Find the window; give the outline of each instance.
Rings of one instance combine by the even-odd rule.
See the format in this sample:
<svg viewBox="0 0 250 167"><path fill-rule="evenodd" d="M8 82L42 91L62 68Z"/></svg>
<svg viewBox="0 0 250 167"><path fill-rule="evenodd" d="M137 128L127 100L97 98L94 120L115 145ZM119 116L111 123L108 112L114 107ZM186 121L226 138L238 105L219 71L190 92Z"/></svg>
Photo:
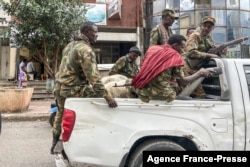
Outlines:
<svg viewBox="0 0 250 167"><path fill-rule="evenodd" d="M200 25L201 19L202 17L207 16L211 16L211 11L209 10L196 10L195 13L195 17L196 23L194 24L199 25Z"/></svg>
<svg viewBox="0 0 250 167"><path fill-rule="evenodd" d="M214 40L215 44L220 44L226 42L226 28L218 27L216 27L212 32L212 39Z"/></svg>
<svg viewBox="0 0 250 167"><path fill-rule="evenodd" d="M212 17L216 18L216 22L215 26L226 26L226 10L212 10Z"/></svg>
<svg viewBox="0 0 250 167"><path fill-rule="evenodd" d="M198 9L207 9L211 8L211 0L196 0L195 8Z"/></svg>
<svg viewBox="0 0 250 167"><path fill-rule="evenodd" d="M221 96L221 88L220 84L221 85L219 77L219 75L217 74L211 77L205 78L202 83L202 86L206 94L206 98L211 99L215 99L219 100ZM214 60L210 60L207 64L204 65L204 68L210 68L217 67L216 62Z"/></svg>
<svg viewBox="0 0 250 167"><path fill-rule="evenodd" d="M153 2L153 12L154 14L158 13L161 14L162 10L165 9L165 1L161 0L157 0Z"/></svg>
<svg viewBox="0 0 250 167"><path fill-rule="evenodd" d="M250 27L250 12L241 11L240 13L240 17L241 27Z"/></svg>
<svg viewBox="0 0 250 167"><path fill-rule="evenodd" d="M213 9L219 9L217 8L221 9L225 9L226 7L226 1L224 0L211 0L211 4Z"/></svg>
<svg viewBox="0 0 250 167"><path fill-rule="evenodd" d="M242 28L241 31L240 37L243 37L250 36L250 28ZM247 41L242 42L242 44L248 44L249 45L250 44L250 40L245 40Z"/></svg>
<svg viewBox="0 0 250 167"><path fill-rule="evenodd" d="M227 26L238 27L240 26L239 11L235 10L228 10L227 13Z"/></svg>
<svg viewBox="0 0 250 167"><path fill-rule="evenodd" d="M248 0L240 0L240 9L245 10L250 10L250 1Z"/></svg>
<svg viewBox="0 0 250 167"><path fill-rule="evenodd" d="M118 42L120 43L112 42L106 42L98 43L98 42L94 44L94 46L97 58L97 63L100 64L112 64L116 62L120 57L126 55L131 47L135 45L135 43L131 42Z"/></svg>
<svg viewBox="0 0 250 167"><path fill-rule="evenodd" d="M180 0L166 0L166 8L171 8L177 10L179 10L180 2Z"/></svg>
<svg viewBox="0 0 250 167"><path fill-rule="evenodd" d="M180 27L183 28L188 28L195 25L195 20L194 13L193 11L191 12L185 12L181 13L179 21L180 21Z"/></svg>
<svg viewBox="0 0 250 167"><path fill-rule="evenodd" d="M239 7L239 2L238 1L240 0L227 0L227 8L230 9L238 9Z"/></svg>
<svg viewBox="0 0 250 167"><path fill-rule="evenodd" d="M182 11L193 10L194 8L194 0L180 0L180 11Z"/></svg>

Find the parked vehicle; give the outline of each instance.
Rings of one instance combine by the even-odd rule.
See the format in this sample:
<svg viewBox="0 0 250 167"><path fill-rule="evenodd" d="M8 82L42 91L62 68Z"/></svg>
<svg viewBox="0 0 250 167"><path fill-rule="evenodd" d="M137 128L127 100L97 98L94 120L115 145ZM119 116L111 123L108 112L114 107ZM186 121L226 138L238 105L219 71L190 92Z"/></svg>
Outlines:
<svg viewBox="0 0 250 167"><path fill-rule="evenodd" d="M198 151L207 150L220 150L224 151L233 150L250 150L250 92L250 59L214 59L209 61L206 67L220 67L222 70L222 74L207 78L201 81L207 95L205 99L175 100L169 104L164 101L151 101L148 103L144 103L139 99L116 99L118 103L118 107L114 109L110 109L103 98L68 98L65 103L65 109L62 124L62 139L64 160L72 166L87 164L116 167L121 166L135 167L142 166L142 151L147 150L194 150Z"/></svg>

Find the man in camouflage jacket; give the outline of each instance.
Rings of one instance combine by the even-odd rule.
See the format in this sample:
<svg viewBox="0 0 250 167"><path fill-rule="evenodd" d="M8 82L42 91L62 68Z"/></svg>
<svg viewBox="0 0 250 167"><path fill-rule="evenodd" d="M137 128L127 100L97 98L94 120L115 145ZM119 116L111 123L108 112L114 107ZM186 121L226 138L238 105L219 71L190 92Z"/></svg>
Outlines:
<svg viewBox="0 0 250 167"><path fill-rule="evenodd" d="M190 75L194 74L198 69L199 71L199 67L196 66L192 67L190 63L189 65L190 60L194 59L202 61L203 60L213 58L219 58L219 56L215 54L207 53L210 48L215 47L214 41L212 40L211 35L210 36L212 30L214 29L214 25L216 21L214 17L206 16L201 19L201 23L199 27L190 35L186 43L185 52L186 61L186 65L184 71L185 75ZM197 88L192 94L191 96L194 97L199 98L203 98L205 97L205 93L201 85L197 87Z"/></svg>
<svg viewBox="0 0 250 167"><path fill-rule="evenodd" d="M80 28L81 35L78 36L64 48L63 53L62 60L60 65L58 73L56 75L56 83L53 92L55 96L58 108L58 111L54 122L53 129L53 140L51 149L51 153L54 153L54 148L56 144L59 139L61 132L61 123L64 110L64 105L66 98L71 97L101 97L105 98L110 108L117 107L117 103L110 95L105 88L101 80L101 77L97 67L96 59L96 55L90 43L96 42L98 29L94 23L90 22L83 22Z"/></svg>
<svg viewBox="0 0 250 167"><path fill-rule="evenodd" d="M169 37L173 35L173 33L171 29L171 27L175 20L179 18L178 16L177 18L175 11L171 9L164 9L162 12L162 22L163 23L159 24L152 29L150 35L150 42L149 46L158 45L162 45L167 44L167 39L168 41Z"/></svg>
<svg viewBox="0 0 250 167"><path fill-rule="evenodd" d="M145 54L145 57L143 61L139 72L132 80L132 87L129 88L130 96L135 94L144 102L148 102L151 100L166 100L168 103L174 100L178 94L173 86L172 81L177 81L179 85L185 85L188 83L193 81L198 78L202 76L206 77L212 75L209 71L205 69L201 69L193 75L185 77L183 71L184 62L183 58L181 54L185 46L186 38L181 35L173 35L168 39L168 44L164 45L156 45L149 48Z"/></svg>
<svg viewBox="0 0 250 167"><path fill-rule="evenodd" d="M139 57L137 56L141 56L141 52L138 47L134 46L135 47L131 47L128 54L119 58L113 66L109 72L109 76L110 75L118 74L123 75L129 78L131 78L135 76L137 74L138 70L138 66L135 61Z"/></svg>

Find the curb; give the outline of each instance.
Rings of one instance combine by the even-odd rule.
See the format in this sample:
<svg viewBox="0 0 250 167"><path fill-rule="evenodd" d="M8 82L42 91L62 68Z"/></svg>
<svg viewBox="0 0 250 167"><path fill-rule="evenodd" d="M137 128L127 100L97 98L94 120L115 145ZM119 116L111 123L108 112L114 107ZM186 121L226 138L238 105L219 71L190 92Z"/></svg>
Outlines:
<svg viewBox="0 0 250 167"><path fill-rule="evenodd" d="M22 121L48 121L49 119L50 114L48 113L32 114L6 114L2 113L2 121L5 122L5 121L7 122Z"/></svg>

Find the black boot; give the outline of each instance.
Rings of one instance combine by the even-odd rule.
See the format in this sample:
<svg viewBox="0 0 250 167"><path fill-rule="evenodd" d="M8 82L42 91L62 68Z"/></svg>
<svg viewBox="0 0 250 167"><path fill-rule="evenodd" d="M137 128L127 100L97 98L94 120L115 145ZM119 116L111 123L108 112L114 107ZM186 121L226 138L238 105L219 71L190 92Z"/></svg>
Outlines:
<svg viewBox="0 0 250 167"><path fill-rule="evenodd" d="M51 154L54 154L54 149L56 145L59 140L59 138L60 136L53 135L53 137L51 149L50 152L51 150Z"/></svg>

